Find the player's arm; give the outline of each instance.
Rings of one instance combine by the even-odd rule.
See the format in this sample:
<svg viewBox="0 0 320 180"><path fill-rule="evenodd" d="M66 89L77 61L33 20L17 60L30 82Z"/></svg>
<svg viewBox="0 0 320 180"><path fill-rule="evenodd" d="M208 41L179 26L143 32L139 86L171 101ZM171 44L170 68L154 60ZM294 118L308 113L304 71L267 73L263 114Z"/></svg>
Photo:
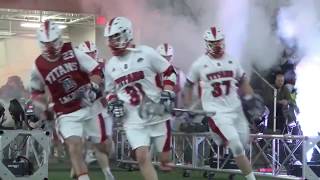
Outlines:
<svg viewBox="0 0 320 180"><path fill-rule="evenodd" d="M152 48L148 48L148 59L150 59L151 66L153 70L157 73L162 74L163 80L162 78L163 90L160 95L160 103L164 105L166 109L166 110L170 112L173 107L176 100L176 95L174 91L175 83L176 85L177 75L174 68L169 62L153 49Z"/></svg>
<svg viewBox="0 0 320 180"><path fill-rule="evenodd" d="M254 93L252 86L251 86L249 81L247 77L244 75L239 81L239 87L242 95L245 96L252 96Z"/></svg>
<svg viewBox="0 0 320 180"><path fill-rule="evenodd" d="M162 74L163 88L164 90L173 91L176 83L177 75L174 68L169 62L153 49L152 48L148 48L147 47L146 52L148 56L148 59L150 59L151 67L156 73Z"/></svg>
<svg viewBox="0 0 320 180"><path fill-rule="evenodd" d="M180 102L182 104L178 105L184 107L184 99L186 95L184 91L184 87L186 83L187 79L185 73L181 70L179 70L178 72L178 76L177 80L178 78L177 82L179 86L179 94L180 92L179 98L181 99Z"/></svg>
<svg viewBox="0 0 320 180"><path fill-rule="evenodd" d="M45 111L47 109L47 105L45 93L45 84L43 79L40 73L36 67L37 66L33 66L30 77L29 86L29 91L31 94L31 99L37 111L38 110L41 112Z"/></svg>
<svg viewBox="0 0 320 180"><path fill-rule="evenodd" d="M108 102L112 101L118 98L116 94L116 86L113 80L112 79L111 75L108 72L108 71L107 67L105 67L103 72L104 78L104 87L105 85L104 91L105 91L104 93L106 94L106 98ZM107 66L106 64L105 66Z"/></svg>
<svg viewBox="0 0 320 180"><path fill-rule="evenodd" d="M88 74L92 83L95 85L99 85L99 87L102 83L103 82L102 75L103 74L100 67L99 66L98 62L95 61L95 60L85 53L77 49L74 49L75 55L76 56L78 60L80 65L80 69Z"/></svg>
<svg viewBox="0 0 320 180"><path fill-rule="evenodd" d="M90 85L88 90L84 92L82 92L82 102L87 105L92 105L92 104L97 98L102 91L103 81L102 77L103 77L101 68L100 68L99 64L95 60L85 53L77 49L74 49L75 55L76 56L79 63L80 69L82 71L88 74L88 75L90 79Z"/></svg>
<svg viewBox="0 0 320 180"><path fill-rule="evenodd" d="M254 94L253 88L251 86L249 80L244 71L240 65L240 64L236 62L236 79L238 80L241 97L242 96L246 98L249 98L253 96Z"/></svg>
<svg viewBox="0 0 320 180"><path fill-rule="evenodd" d="M187 79L187 80L184 86L184 93L185 93L183 101L184 101L184 105L189 106L192 104L192 100L194 85L194 83Z"/></svg>
<svg viewBox="0 0 320 180"><path fill-rule="evenodd" d="M194 84L199 82L200 80L200 75L197 67L195 63L193 63L188 73L186 82L184 86L184 90L185 94L184 99L184 104L188 106L190 106L192 103L193 92L194 88Z"/></svg>
<svg viewBox="0 0 320 180"><path fill-rule="evenodd" d="M110 113L111 113L113 117L118 118L125 116L125 113L124 102L119 99L116 93L116 86L111 76L108 72L108 70L106 66L104 69L103 75L104 73L104 81L106 98L106 102L109 114ZM104 65L107 66L107 65L108 64Z"/></svg>
<svg viewBox="0 0 320 180"><path fill-rule="evenodd" d="M244 110L245 111L250 115L249 118L249 119L251 122L257 119L256 118L256 117L260 117L265 111L265 104L263 98L259 95L254 93L254 91L251 85L250 84L249 80L246 76L242 68L241 68L239 64L238 67L236 71L236 77L238 80L239 84L240 96Z"/></svg>

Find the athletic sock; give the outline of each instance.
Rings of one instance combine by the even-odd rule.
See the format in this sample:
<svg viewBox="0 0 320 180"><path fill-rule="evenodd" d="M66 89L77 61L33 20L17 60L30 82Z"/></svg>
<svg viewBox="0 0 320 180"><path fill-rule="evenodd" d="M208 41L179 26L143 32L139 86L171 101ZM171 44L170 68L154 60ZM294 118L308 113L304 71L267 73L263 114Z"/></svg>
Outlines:
<svg viewBox="0 0 320 180"><path fill-rule="evenodd" d="M114 180L114 177L109 167L105 167L107 168L102 168L102 171L105 176L107 180Z"/></svg>
<svg viewBox="0 0 320 180"><path fill-rule="evenodd" d="M83 174L77 177L79 178L76 180L90 180L89 176L87 175L89 174Z"/></svg>
<svg viewBox="0 0 320 180"><path fill-rule="evenodd" d="M248 180L256 180L255 176L254 175L252 171L251 173L250 173L244 177Z"/></svg>

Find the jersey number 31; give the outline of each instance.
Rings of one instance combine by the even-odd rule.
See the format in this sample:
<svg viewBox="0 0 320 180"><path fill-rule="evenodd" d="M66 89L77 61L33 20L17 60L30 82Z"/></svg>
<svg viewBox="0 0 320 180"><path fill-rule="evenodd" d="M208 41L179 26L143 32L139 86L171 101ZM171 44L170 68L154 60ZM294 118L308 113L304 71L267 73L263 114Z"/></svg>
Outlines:
<svg viewBox="0 0 320 180"><path fill-rule="evenodd" d="M141 102L141 95L145 94L144 93L143 88L142 90L142 85L140 83L136 83L136 84L133 85L135 86L126 86L125 89L126 93L130 95L130 104L136 106L140 104Z"/></svg>

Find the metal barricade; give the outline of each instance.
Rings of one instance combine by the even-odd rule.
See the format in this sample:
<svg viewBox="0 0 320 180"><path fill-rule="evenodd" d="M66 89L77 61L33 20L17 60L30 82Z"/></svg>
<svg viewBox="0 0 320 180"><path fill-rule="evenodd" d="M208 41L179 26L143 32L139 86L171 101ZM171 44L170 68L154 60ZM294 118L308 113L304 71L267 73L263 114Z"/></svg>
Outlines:
<svg viewBox="0 0 320 180"><path fill-rule="evenodd" d="M312 179L316 179L320 178L314 172L308 164L306 156L307 152L315 147L319 149L316 144L320 141L320 137L318 136L313 137L286 135L273 135L251 134L251 141L246 152L253 167L256 176L261 176L282 179L299 179L303 178ZM218 146L214 143L210 133L184 133L174 132L172 138L172 159L176 167L186 169L207 171L232 174L241 174L240 170L236 169L231 169L227 167L232 156L227 149ZM121 139L122 140L117 142L117 160L121 163L129 164L136 163L130 156L130 147L125 136L125 133L121 130L117 130L117 140ZM302 162L301 163L301 175L300 177L288 175L285 166L292 159ZM258 172L259 168L263 167L268 168L272 168L272 172L268 173L264 172ZM186 161L186 154L185 149L191 149L190 155L191 155L190 159ZM208 161L214 159L215 165L210 167ZM285 150L287 153L280 156L281 148ZM261 158L265 162L262 167L259 163ZM298 158L297 156L298 149L301 150ZM159 164L158 162L154 161L155 166ZM211 151L211 157L209 155L208 151ZM223 154L228 154L228 156L223 156ZM287 143L289 142L294 142L294 144ZM224 152L221 156L220 152Z"/></svg>
<svg viewBox="0 0 320 180"><path fill-rule="evenodd" d="M49 145L50 141L49 132L38 130L26 131L28 130L0 130L0 179L7 180L25 180L44 179L48 179L48 162L50 147ZM19 163L18 157L21 157L28 162L32 164L32 167L24 167L23 169L31 173L27 175L21 175L20 173L16 176L15 174L19 165L15 163ZM6 166L5 160L11 161ZM30 170L24 168L31 168Z"/></svg>

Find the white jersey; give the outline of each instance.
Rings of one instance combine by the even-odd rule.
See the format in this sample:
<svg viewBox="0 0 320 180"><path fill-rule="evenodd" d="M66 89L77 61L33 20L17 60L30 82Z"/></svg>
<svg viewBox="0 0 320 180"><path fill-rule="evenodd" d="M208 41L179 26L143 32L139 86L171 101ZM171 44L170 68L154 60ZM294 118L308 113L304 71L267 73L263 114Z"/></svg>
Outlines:
<svg viewBox="0 0 320 180"><path fill-rule="evenodd" d="M147 101L151 101L157 103L160 101L160 93L162 89L156 85L156 76L157 74L166 72L171 66L169 62L162 57L153 49L147 46L139 46L129 51L126 55L121 57L117 56L112 57L105 65L105 92L112 92L116 94L120 100L124 101L127 110L127 114L124 118L124 127L142 127L151 123L159 122L159 123L169 119L171 115L167 114L164 116L157 116L152 119L143 119L139 116L137 114L142 105ZM173 83L176 79L172 79Z"/></svg>
<svg viewBox="0 0 320 180"><path fill-rule="evenodd" d="M241 102L238 95L237 91L238 89L237 84L242 77L244 76L244 72L239 63L229 55L225 54L222 59L216 60L212 59L208 56L204 55L200 57L192 64L191 69L188 75L188 80L194 83L201 81L202 90L201 93L201 97L203 109L210 112L231 112L235 110L241 106Z"/></svg>

